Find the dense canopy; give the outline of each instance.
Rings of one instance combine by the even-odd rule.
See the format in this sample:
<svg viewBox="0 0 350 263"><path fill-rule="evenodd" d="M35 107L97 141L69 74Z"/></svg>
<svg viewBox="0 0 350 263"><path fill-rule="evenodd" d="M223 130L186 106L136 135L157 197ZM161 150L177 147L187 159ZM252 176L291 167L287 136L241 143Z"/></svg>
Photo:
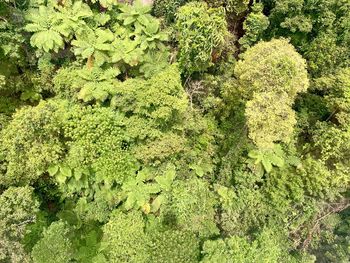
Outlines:
<svg viewBox="0 0 350 263"><path fill-rule="evenodd" d="M350 0L55 0L0 0L0 263L273 263L350 262Z"/></svg>

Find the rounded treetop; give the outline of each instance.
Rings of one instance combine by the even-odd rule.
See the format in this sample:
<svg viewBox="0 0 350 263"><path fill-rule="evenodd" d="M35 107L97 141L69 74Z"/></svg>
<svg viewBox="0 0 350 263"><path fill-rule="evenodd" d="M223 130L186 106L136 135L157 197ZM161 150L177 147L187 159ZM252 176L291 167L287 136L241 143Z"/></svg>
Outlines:
<svg viewBox="0 0 350 263"><path fill-rule="evenodd" d="M237 64L235 68L235 74L242 88L247 92L247 96L251 97L254 92L267 92L286 93L291 100L292 101L299 92L305 92L309 85L308 77L306 67L306 62L290 43L285 39L274 39L268 42L260 42L246 51L242 56L242 59Z"/></svg>

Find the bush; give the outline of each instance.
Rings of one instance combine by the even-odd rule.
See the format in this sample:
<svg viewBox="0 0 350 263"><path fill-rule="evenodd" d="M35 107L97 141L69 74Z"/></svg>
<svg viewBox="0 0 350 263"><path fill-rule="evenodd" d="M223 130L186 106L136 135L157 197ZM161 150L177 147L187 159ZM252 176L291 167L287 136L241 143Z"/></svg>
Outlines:
<svg viewBox="0 0 350 263"><path fill-rule="evenodd" d="M179 50L178 58L181 71L188 76L195 72L203 72L213 65L213 57L219 57L225 46L229 34L225 17L225 12L223 8L208 8L207 4L202 2L191 2L178 9L176 28L178 32Z"/></svg>

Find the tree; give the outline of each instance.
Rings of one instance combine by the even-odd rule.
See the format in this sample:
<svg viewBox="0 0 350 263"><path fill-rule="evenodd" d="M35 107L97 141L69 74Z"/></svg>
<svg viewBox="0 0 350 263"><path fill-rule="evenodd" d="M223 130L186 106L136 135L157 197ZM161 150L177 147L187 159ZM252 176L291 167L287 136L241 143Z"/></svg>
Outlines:
<svg viewBox="0 0 350 263"><path fill-rule="evenodd" d="M36 214L39 210L39 203L34 196L33 192L33 188L26 186L24 187L10 187L0 195L0 261L16 263L25 262L30 262L30 258L27 254L22 243L21 242L26 232L26 226L36 221Z"/></svg>
<svg viewBox="0 0 350 263"><path fill-rule="evenodd" d="M211 237L220 234L215 222L215 206L217 202L214 193L210 190L207 182L201 179L191 179L186 181L177 181L173 186L171 194L170 202L163 211L163 219L165 224L174 224L174 227L178 226L181 229L198 234L200 237L205 238Z"/></svg>
<svg viewBox="0 0 350 263"><path fill-rule="evenodd" d="M148 234L151 236L150 249L149 247L150 255L150 261L156 263L187 263L198 262L200 252L199 247L199 241L195 234L191 233L188 231L171 230L159 231L160 226L157 226L158 229Z"/></svg>
<svg viewBox="0 0 350 263"><path fill-rule="evenodd" d="M249 0L218 0L208 1L210 0L206 1L211 5L216 7L221 6L223 6L226 10L228 12L237 16L247 11L249 3Z"/></svg>
<svg viewBox="0 0 350 263"><path fill-rule="evenodd" d="M259 40L260 40L263 35L264 31L268 28L269 24L269 20L268 17L263 14L263 5L260 3L255 3L252 7L252 11L247 17L243 24L243 28L245 32L244 36L240 39L239 38L239 43L244 51L246 49L248 48L254 44Z"/></svg>
<svg viewBox="0 0 350 263"><path fill-rule="evenodd" d="M247 125L249 129L249 136L259 148L271 148L273 142L283 142L288 143L293 133L293 128L296 123L295 114L290 105L289 99L284 96L279 96L270 92L266 92L262 93L256 93L251 100L247 102L246 106L245 115L247 119Z"/></svg>
<svg viewBox="0 0 350 263"><path fill-rule="evenodd" d="M201 72L206 71L209 67L213 65L213 56L219 57L225 46L227 38L229 34L227 28L224 10L221 8L208 8L207 4L203 2L191 2L181 7L180 6L177 16L176 28L178 32L179 52L178 58L181 71L188 75L190 75L195 72Z"/></svg>
<svg viewBox="0 0 350 263"><path fill-rule="evenodd" d="M109 261L107 262L148 262L149 255L147 252L147 246L149 239L144 231L145 225L141 212L131 212L126 214L120 211L115 211L110 220L103 228L102 246L105 248L102 251L106 256Z"/></svg>
<svg viewBox="0 0 350 263"><path fill-rule="evenodd" d="M164 16L167 23L170 23L175 21L178 8L188 2L188 0L155 0L154 4L153 11L156 16Z"/></svg>
<svg viewBox="0 0 350 263"><path fill-rule="evenodd" d="M33 263L43 263L49 261L55 263L67 263L71 261L73 254L72 242L69 238L70 229L65 223L61 221L57 221L52 223L49 228L44 231L43 236L33 248L32 253Z"/></svg>
<svg viewBox="0 0 350 263"><path fill-rule="evenodd" d="M3 158L1 162L4 162L6 168L5 172L1 177L0 184L5 185L32 183L36 181L49 166L50 164L58 161L63 152L63 145L59 138L62 127L62 117L66 114L67 104L63 103L47 102L42 101L37 107L25 107L18 111L13 116L13 120L1 132L0 147Z"/></svg>
<svg viewBox="0 0 350 263"><path fill-rule="evenodd" d="M345 175L348 173L348 163L349 157L348 152L350 148L350 134L349 130L350 110L350 72L349 67L338 71L336 74L320 78L315 81L316 85L316 89L323 92L325 101L329 109L329 115L325 121L318 121L315 126L312 132L313 138L313 148L314 146L318 154L314 157L317 158L331 170L334 174L334 178L341 182L346 185L348 181L348 176Z"/></svg>
<svg viewBox="0 0 350 263"><path fill-rule="evenodd" d="M284 39L274 39L268 42L260 42L243 53L235 68L235 76L237 77L243 93L249 100L254 93L273 92L279 95L286 94L288 99L290 99L292 103L298 93L305 92L309 85L306 68L306 62L290 43Z"/></svg>
<svg viewBox="0 0 350 263"><path fill-rule="evenodd" d="M318 1L316 5L308 1L291 0L273 1L263 1L266 5L271 6L269 19L271 20L270 27L266 32L269 37L276 37L281 36L291 38L291 42L295 45L308 61L311 75L317 77L325 73L332 73L337 70L338 66L343 67L349 64L349 50L348 45L349 37L347 24L349 20L349 13L350 7L347 1L323 0Z"/></svg>
<svg viewBox="0 0 350 263"><path fill-rule="evenodd" d="M205 242L203 246L204 247L203 252L204 256L201 262L203 263L216 262L253 262L280 262L286 255L284 249L285 249L281 244L279 238L274 232L269 229L263 229L261 233L258 234L253 242L249 242L246 238L235 236L226 239L210 240Z"/></svg>
<svg viewBox="0 0 350 263"><path fill-rule="evenodd" d="M47 6L42 5L37 8L30 9L27 15L26 19L31 22L26 25L25 28L28 32L35 32L31 38L31 45L40 49L46 52L53 51L57 53L60 49L64 48L65 42L69 42L79 29L80 30L86 26L84 19L92 16L92 12L87 4L78 1L73 4L69 4L62 6L49 2Z"/></svg>
<svg viewBox="0 0 350 263"><path fill-rule="evenodd" d="M316 255L320 262L346 262L350 256L348 248L350 240L348 235L349 227L349 209L347 209L342 212L338 214L332 215L327 218L322 223L322 230L320 234L317 239L312 241L312 252Z"/></svg>
<svg viewBox="0 0 350 263"><path fill-rule="evenodd" d="M281 141L288 142L293 130L293 127L296 121L293 113L291 107L297 94L306 91L309 85L306 68L306 62L295 50L293 46L283 39L275 39L269 42L261 42L249 49L242 55L242 59L238 62L235 68L235 75L238 80L238 84L243 97L250 100L247 104L246 111L247 123L249 131L249 136L259 148L267 148L271 147L273 143ZM266 122L266 120L272 116L276 122ZM279 127L281 120L283 124Z"/></svg>
<svg viewBox="0 0 350 263"><path fill-rule="evenodd" d="M0 0L0 262L18 263L77 262L85 263L130 262L140 263L303 262L347 262L349 257L350 113L350 0L344 0L103 0Z"/></svg>

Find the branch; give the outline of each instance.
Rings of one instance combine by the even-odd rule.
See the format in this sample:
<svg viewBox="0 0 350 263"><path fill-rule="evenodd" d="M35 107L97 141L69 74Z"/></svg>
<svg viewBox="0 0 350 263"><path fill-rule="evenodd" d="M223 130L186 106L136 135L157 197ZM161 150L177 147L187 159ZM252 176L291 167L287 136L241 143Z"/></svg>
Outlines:
<svg viewBox="0 0 350 263"><path fill-rule="evenodd" d="M35 217L31 217L31 218L21 222L17 224L16 225L16 226L20 226L25 225L29 223L33 223L35 221Z"/></svg>
<svg viewBox="0 0 350 263"><path fill-rule="evenodd" d="M315 232L320 229L320 227L321 221L332 214L338 213L346 209L350 206L349 200L346 200L346 203L334 203L339 206L333 207L331 207L331 210L324 215L316 219L316 221L314 225L309 232L301 247L304 250L306 250L311 242L312 239Z"/></svg>

